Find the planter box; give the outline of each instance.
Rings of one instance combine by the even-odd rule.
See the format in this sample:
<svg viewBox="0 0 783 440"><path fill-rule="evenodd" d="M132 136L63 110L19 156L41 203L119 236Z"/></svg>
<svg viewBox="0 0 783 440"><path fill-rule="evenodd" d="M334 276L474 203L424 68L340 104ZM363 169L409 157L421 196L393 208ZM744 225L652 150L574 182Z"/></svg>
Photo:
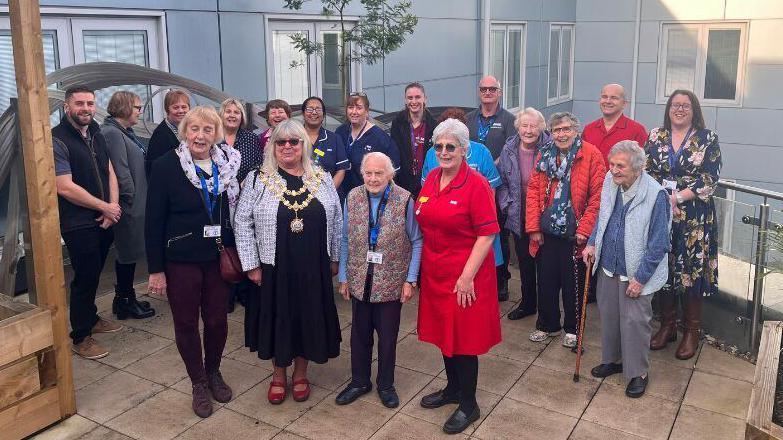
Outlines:
<svg viewBox="0 0 783 440"><path fill-rule="evenodd" d="M53 367L53 340L51 312L26 303L15 302L4 295L0 295L0 433L2 438L12 440L21 439L61 419L57 386L56 371Z"/></svg>

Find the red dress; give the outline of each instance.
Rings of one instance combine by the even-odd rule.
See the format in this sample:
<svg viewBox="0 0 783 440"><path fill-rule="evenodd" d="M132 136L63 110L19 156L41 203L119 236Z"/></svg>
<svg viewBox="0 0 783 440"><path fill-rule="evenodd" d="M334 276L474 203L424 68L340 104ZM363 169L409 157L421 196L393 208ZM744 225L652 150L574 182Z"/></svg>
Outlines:
<svg viewBox="0 0 783 440"><path fill-rule="evenodd" d="M416 201L416 216L424 238L421 263L421 293L419 301L418 336L421 341L432 343L439 347L444 356L484 354L493 346L501 341L500 319L494 258L491 248L473 280L476 300L472 306L463 308L458 305L454 287L463 270L477 237L495 234L499 232L494 199L487 181L463 161L456 177L443 190L439 189L442 170L438 168L430 172Z"/></svg>

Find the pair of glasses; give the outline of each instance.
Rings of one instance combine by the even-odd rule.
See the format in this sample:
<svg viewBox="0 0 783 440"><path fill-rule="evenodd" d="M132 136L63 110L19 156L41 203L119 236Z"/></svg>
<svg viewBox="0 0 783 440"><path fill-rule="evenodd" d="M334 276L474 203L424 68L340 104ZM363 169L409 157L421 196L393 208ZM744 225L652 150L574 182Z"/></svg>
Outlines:
<svg viewBox="0 0 783 440"><path fill-rule="evenodd" d="M132 107L138 111L142 111L143 107L140 105L137 106L135 105Z"/></svg>
<svg viewBox="0 0 783 440"><path fill-rule="evenodd" d="M446 144L444 144L438 143L433 145L434 150L439 153L441 152L445 149L447 152L452 153L457 149L456 145L450 143Z"/></svg>
<svg viewBox="0 0 783 440"><path fill-rule="evenodd" d="M498 91L500 89L497 87L479 87L479 91L482 93L494 93Z"/></svg>
<svg viewBox="0 0 783 440"><path fill-rule="evenodd" d="M298 146L300 144L301 140L296 138L291 138L293 139L277 139L274 144L278 147L283 147L287 145L294 147Z"/></svg>
<svg viewBox="0 0 783 440"><path fill-rule="evenodd" d="M571 131L573 127L572 126L568 126L566 127L562 127L554 128L551 130L553 134L566 133Z"/></svg>
<svg viewBox="0 0 783 440"><path fill-rule="evenodd" d="M314 107L309 107L305 108L305 113L310 114L320 114L324 111L320 108Z"/></svg>
<svg viewBox="0 0 783 440"><path fill-rule="evenodd" d="M672 104L672 106L671 107L676 110L682 109L681 110L687 111L691 110L692 106L689 104Z"/></svg>
<svg viewBox="0 0 783 440"><path fill-rule="evenodd" d="M367 97L366 93L362 92L353 92L348 96L352 97L356 96L363 97Z"/></svg>

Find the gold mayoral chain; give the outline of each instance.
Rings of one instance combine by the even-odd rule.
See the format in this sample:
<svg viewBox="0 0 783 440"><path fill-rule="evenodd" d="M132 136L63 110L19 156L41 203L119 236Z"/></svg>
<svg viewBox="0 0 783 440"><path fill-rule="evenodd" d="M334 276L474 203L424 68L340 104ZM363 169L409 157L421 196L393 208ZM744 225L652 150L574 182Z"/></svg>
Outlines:
<svg viewBox="0 0 783 440"><path fill-rule="evenodd" d="M263 176L261 179L264 184L269 187L284 206L295 213L295 217L290 224L290 228L293 233L301 233L304 228L304 221L298 217L298 211L305 209L311 203L314 198L314 194L321 183L321 174L318 172L313 176L303 179L303 186L297 190L290 190L285 187L283 179L272 179L268 176ZM285 196L295 197L300 196L306 192L308 192L307 197L301 202L291 202Z"/></svg>

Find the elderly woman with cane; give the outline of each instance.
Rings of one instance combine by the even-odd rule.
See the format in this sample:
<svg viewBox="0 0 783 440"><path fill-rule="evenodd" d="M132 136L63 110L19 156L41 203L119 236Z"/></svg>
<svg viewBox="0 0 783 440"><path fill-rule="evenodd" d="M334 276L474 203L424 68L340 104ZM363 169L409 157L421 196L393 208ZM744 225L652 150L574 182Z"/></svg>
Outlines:
<svg viewBox="0 0 783 440"><path fill-rule="evenodd" d="M644 394L649 380L649 342L651 334L652 294L663 286L668 277L668 259L665 258L670 247L671 211L667 191L643 170L646 160L645 151L635 141L625 140L617 143L608 154L610 169L604 180L597 223L582 254L584 261L598 261L592 270L597 273L597 300L601 321L602 362L591 370L592 377L602 378L622 372L629 381L626 390L627 397L638 398Z"/></svg>

